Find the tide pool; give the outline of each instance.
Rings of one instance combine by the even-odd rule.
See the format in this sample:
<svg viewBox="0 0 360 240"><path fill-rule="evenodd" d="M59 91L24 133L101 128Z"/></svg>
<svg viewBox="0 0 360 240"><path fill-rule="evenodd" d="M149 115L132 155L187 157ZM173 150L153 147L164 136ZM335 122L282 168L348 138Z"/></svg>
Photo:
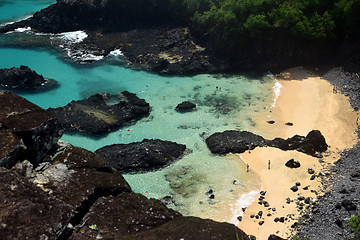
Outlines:
<svg viewBox="0 0 360 240"><path fill-rule="evenodd" d="M150 116L142 119L133 125L124 127L120 130L98 138L90 137L74 134L65 134L62 139L72 144L92 151L109 144L137 142L146 138L168 140L187 145L188 150L183 158L160 170L147 173L124 175L134 191L143 194L148 191L148 197L159 198L170 196L175 200L171 207L184 214L213 219L219 221L233 221L241 207L245 207L253 201L261 187L258 177L246 171L246 166L235 155L219 156L211 154L203 140L213 133L226 130L251 130L256 128L250 116L255 112L264 112L273 104L273 87L276 81L273 77L252 78L238 75L200 75L183 77L177 76L162 76L143 71L137 71L121 65L122 60L114 56L107 57L100 61L84 65L72 63L52 48L24 46L22 48L8 47L13 38L9 36L0 36L0 68L18 67L24 64L45 77L57 80L61 86L50 91L33 93L16 92L20 95L43 108L62 106L73 100L86 98L96 93L114 93L129 91L146 100L152 107ZM175 111L176 105L184 101L191 101L197 105L197 111L181 114ZM17 33L12 37L23 36L27 39L37 36L26 33ZM5 1L0 3L0 12L10 4ZM215 198L210 199L207 191L213 190ZM30 1L48 3L53 1ZM16 10L16 16L23 14ZM19 4L27 1L15 1Z"/></svg>

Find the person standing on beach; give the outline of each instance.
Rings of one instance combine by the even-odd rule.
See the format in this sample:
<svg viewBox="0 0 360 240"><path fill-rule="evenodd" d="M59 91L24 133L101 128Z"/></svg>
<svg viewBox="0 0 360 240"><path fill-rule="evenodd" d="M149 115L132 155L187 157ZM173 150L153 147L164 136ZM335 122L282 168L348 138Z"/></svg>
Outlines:
<svg viewBox="0 0 360 240"><path fill-rule="evenodd" d="M247 172L249 172L249 164L247 164Z"/></svg>
<svg viewBox="0 0 360 240"><path fill-rule="evenodd" d="M268 160L268 169L270 169L270 166L271 162L272 161Z"/></svg>

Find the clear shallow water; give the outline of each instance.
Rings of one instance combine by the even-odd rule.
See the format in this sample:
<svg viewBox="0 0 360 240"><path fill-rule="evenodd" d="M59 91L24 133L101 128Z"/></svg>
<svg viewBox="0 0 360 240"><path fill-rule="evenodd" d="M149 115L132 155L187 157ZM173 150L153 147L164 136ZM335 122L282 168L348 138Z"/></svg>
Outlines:
<svg viewBox="0 0 360 240"><path fill-rule="evenodd" d="M0 68L18 67L22 65L26 65L45 77L55 79L60 83L60 87L47 92L37 93L29 93L19 92L21 96L44 108L62 106L73 100L83 99L97 93L116 93L126 90L137 94L140 98L144 98L152 107L150 116L141 120L134 125L126 127L101 138L89 138L84 136L65 134L62 139L75 145L92 151L109 144L141 141L145 138L156 138L186 144L189 151L182 159L161 170L142 174L126 174L125 177L135 191L144 194L148 191L148 197L159 198L166 196L173 196L176 205L171 206L184 214L210 218L220 221L233 221L240 208L244 207L257 197L254 193L260 189L259 179L251 173L246 173L246 166L234 155L222 156L211 155L204 142L204 138L215 132L233 129L242 130L247 130L254 127L250 116L255 111L263 111L272 104L274 79L270 77L266 77L259 79L253 79L242 76L200 75L189 77L166 77L142 71L138 71L112 64L118 61L115 57L109 57L99 62L85 65L73 64L63 59L61 54L47 48L36 48L29 46L21 48L12 48L6 47L13 37L23 36L27 39L35 37L26 33L13 33L14 35L0 36ZM188 99L197 104L197 111L184 114L178 113L174 110L177 104ZM205 193L211 189L215 192L215 198L211 200ZM0 9L6 5L0 5Z"/></svg>

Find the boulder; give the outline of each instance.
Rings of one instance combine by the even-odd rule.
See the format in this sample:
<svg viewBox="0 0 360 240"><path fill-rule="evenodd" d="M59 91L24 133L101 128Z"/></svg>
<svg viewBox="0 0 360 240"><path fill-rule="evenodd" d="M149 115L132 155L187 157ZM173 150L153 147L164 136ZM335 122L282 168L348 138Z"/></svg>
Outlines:
<svg viewBox="0 0 360 240"><path fill-rule="evenodd" d="M271 234L268 238L268 240L285 240L285 239L273 234Z"/></svg>
<svg viewBox="0 0 360 240"><path fill-rule="evenodd" d="M51 88L57 85L57 81L50 79L46 79L41 75L37 74L36 72L31 70L29 67L21 65L20 68L13 67L8 69L0 69L0 86L7 89L32 90L42 90Z"/></svg>
<svg viewBox="0 0 360 240"><path fill-rule="evenodd" d="M290 168L299 168L301 166L300 162L293 160L295 159L291 159L285 163L285 167L286 166Z"/></svg>
<svg viewBox="0 0 360 240"><path fill-rule="evenodd" d="M142 142L138 142L127 144L115 144L106 146L99 149L94 152L101 155L115 168L119 171L124 172L144 170L150 170L163 167L170 164L172 162L182 156L186 148L186 146L182 144L178 144L174 142L155 139L149 140L145 138Z"/></svg>
<svg viewBox="0 0 360 240"><path fill-rule="evenodd" d="M150 105L143 99L138 98L135 94L125 91L117 95L105 94L96 94L86 99L71 102L64 107L54 108L49 108L48 111L52 114L57 117L66 131L71 131L81 133L87 135L102 135L110 132L123 126L131 124L140 119L149 115L150 111Z"/></svg>
<svg viewBox="0 0 360 240"><path fill-rule="evenodd" d="M18 239L58 239L58 237L66 227L69 221L74 214L74 209L67 204L49 195L27 179L19 175L14 172L0 167L0 204L1 214L0 219L1 223L0 228L0 234L3 239L15 240Z"/></svg>
<svg viewBox="0 0 360 240"><path fill-rule="evenodd" d="M328 146L324 137L319 130L313 130L309 132L305 138L301 143L301 145L298 150L299 151L303 152L310 155L317 156L316 153L317 152L324 152L326 151Z"/></svg>
<svg viewBox="0 0 360 240"><path fill-rule="evenodd" d="M1 129L0 127L0 166L7 168L10 168L15 165L25 149L25 147L22 140L11 132L9 129Z"/></svg>
<svg viewBox="0 0 360 240"><path fill-rule="evenodd" d="M208 219L202 219L195 217L188 217L180 216L182 217L177 217L170 221L156 228L147 231L143 231L135 234L127 235L116 238L119 240L136 240L140 239L157 240L174 240L185 239L189 240L208 239L226 239L247 240L249 239L248 235L234 225L229 223L224 223L216 222L212 220Z"/></svg>
<svg viewBox="0 0 360 240"><path fill-rule="evenodd" d="M103 157L81 148L75 147L69 144L61 144L63 145L54 156L47 156L44 163L34 170L35 176L32 180L44 190L48 192L55 197L72 206L80 211L83 208L92 204L91 201L95 200L99 197L109 195L116 195L123 192L131 192L131 188L119 172L114 169L105 161Z"/></svg>
<svg viewBox="0 0 360 240"><path fill-rule="evenodd" d="M60 125L58 120L49 113L41 108L21 97L9 91L0 91L0 122L3 128L6 128L19 138L24 144L26 149L18 160L25 159L36 165L40 162L45 155L53 150L57 146L57 142L63 134L63 130ZM15 137L10 137L9 139L15 139ZM11 166L14 162L12 161L9 166Z"/></svg>
<svg viewBox="0 0 360 240"><path fill-rule="evenodd" d="M162 225L177 217L181 217L181 214L173 210L168 208L158 200L154 199L147 199L144 195L133 193L122 193L115 197L113 196L103 197L99 198L91 207L89 211L83 219L87 219L86 225L77 232L72 235L70 239L78 239L85 236L89 239L96 239L97 234L106 239L117 239L125 235L129 235L148 230L153 229ZM96 225L98 231L94 231L87 226Z"/></svg>
<svg viewBox="0 0 360 240"><path fill-rule="evenodd" d="M220 154L224 154L232 152L233 153L242 153L249 149L249 147L253 149L258 146L265 146L265 139L262 137L247 131L238 131L231 130L227 131L212 134L211 136L206 139L206 143L208 147L212 153Z"/></svg>
<svg viewBox="0 0 360 240"><path fill-rule="evenodd" d="M185 101L177 105L175 109L176 111L181 113L190 112L196 110L196 106L195 104L188 101Z"/></svg>
<svg viewBox="0 0 360 240"><path fill-rule="evenodd" d="M341 205L348 211L356 211L357 207L356 204L354 204L351 200L345 199L341 202Z"/></svg>

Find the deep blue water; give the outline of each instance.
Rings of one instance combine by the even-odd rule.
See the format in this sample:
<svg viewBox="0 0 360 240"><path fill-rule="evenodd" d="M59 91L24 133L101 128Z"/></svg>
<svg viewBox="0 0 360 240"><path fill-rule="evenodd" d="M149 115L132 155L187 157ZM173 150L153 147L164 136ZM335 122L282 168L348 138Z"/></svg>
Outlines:
<svg viewBox="0 0 360 240"><path fill-rule="evenodd" d="M24 47L9 47L9 43L16 39L20 41L39 38L32 33L11 33L0 37L0 68L18 67L25 64L45 77L57 80L61 86L50 91L35 93L18 92L21 96L44 108L62 106L73 100L85 98L97 93L116 93L126 90L137 94L140 98L144 98L152 107L150 117L143 119L131 126L126 127L101 138L89 138L84 136L64 134L63 140L92 151L109 144L141 141L145 138L157 138L186 144L190 152L179 161L161 170L142 174L126 174L125 176L135 192L144 193L149 192L148 197L160 198L171 194L179 206L172 206L184 214L211 218L222 221L231 221L237 208L246 206L255 196L239 202L240 198L249 192L259 190L260 186L257 177L246 172L244 164L235 156L216 156L211 154L200 135L202 132L207 136L213 133L230 129L247 130L254 128L250 114L271 106L272 90L275 80L269 77L254 79L243 76L199 75L188 77L165 77L143 71L136 71L120 65L116 57L106 57L101 61L85 65L73 63L64 58L64 54L51 48L41 48L28 45ZM0 11L1 21L6 22L29 15L34 11L42 8L55 1L0 1ZM177 113L174 109L177 104L185 100L196 101L198 110L194 112L183 114ZM217 193L217 204L211 205L205 193L210 187ZM240 184L232 184L235 179L239 180ZM49 36L41 36L45 39Z"/></svg>

